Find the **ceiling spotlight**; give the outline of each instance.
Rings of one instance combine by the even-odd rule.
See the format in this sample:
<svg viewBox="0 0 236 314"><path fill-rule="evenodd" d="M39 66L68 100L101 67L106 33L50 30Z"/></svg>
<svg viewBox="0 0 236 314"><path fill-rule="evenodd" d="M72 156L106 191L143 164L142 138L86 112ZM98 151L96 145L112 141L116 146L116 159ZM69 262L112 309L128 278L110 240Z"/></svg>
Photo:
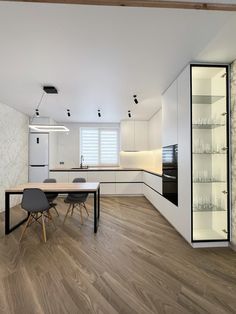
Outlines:
<svg viewBox="0 0 236 314"><path fill-rule="evenodd" d="M67 116L70 117L71 116L70 109L67 109Z"/></svg>
<svg viewBox="0 0 236 314"><path fill-rule="evenodd" d="M133 95L135 104L138 104L137 95Z"/></svg>
<svg viewBox="0 0 236 314"><path fill-rule="evenodd" d="M35 109L35 112L36 116L39 116L39 110L37 109Z"/></svg>
<svg viewBox="0 0 236 314"><path fill-rule="evenodd" d="M101 113L99 109L98 110L98 117L100 118L101 117Z"/></svg>
<svg viewBox="0 0 236 314"><path fill-rule="evenodd" d="M128 112L128 117L131 118L131 113L129 109Z"/></svg>

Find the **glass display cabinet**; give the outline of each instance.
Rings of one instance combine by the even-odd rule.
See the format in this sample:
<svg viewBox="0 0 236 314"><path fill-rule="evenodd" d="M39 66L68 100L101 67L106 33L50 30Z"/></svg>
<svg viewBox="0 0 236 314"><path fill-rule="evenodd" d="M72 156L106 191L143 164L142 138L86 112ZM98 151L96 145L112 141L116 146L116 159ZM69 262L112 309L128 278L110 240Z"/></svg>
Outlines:
<svg viewBox="0 0 236 314"><path fill-rule="evenodd" d="M228 66L222 65L190 65L191 85L191 101L192 135L192 202L192 242L207 241L225 241L229 240L229 150L229 134L228 73Z"/></svg>

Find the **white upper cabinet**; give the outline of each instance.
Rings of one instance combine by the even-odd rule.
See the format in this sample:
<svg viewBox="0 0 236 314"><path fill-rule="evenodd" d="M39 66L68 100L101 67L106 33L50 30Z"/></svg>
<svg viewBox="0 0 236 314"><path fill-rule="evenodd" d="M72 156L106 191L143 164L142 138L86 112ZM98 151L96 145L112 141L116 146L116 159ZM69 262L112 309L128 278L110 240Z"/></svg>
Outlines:
<svg viewBox="0 0 236 314"><path fill-rule="evenodd" d="M165 146L176 144L178 143L178 97L177 80L175 80L171 85L164 93L162 96L162 145Z"/></svg>
<svg viewBox="0 0 236 314"><path fill-rule="evenodd" d="M148 149L148 122L146 121L137 121L131 120L133 121L123 120L125 121L121 121L120 131L121 137L121 150L124 151L143 151Z"/></svg>

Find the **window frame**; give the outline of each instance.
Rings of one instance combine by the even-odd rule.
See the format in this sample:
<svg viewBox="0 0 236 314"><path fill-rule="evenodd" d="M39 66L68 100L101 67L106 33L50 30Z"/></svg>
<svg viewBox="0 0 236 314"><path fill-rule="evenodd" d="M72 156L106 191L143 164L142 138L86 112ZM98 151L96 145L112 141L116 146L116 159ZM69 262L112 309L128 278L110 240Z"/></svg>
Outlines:
<svg viewBox="0 0 236 314"><path fill-rule="evenodd" d="M99 163L97 164L86 164L87 166L92 167L110 167L119 166L120 162L120 154L119 156L120 148L120 128L118 127L108 127L84 126L79 128L79 146L80 156L79 158L81 163L82 148L82 130L85 129L93 129L98 130L98 157ZM117 152L116 150L117 156L117 163L113 164L101 163L101 131L103 130L116 131L117 133Z"/></svg>

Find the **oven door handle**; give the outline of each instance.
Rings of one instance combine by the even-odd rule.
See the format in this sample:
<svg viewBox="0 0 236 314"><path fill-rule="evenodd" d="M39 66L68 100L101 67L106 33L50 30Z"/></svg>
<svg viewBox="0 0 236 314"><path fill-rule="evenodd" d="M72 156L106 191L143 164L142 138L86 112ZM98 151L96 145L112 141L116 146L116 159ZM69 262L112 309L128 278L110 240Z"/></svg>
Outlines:
<svg viewBox="0 0 236 314"><path fill-rule="evenodd" d="M176 181L177 177L164 174L162 175L165 177L171 179L175 179Z"/></svg>

